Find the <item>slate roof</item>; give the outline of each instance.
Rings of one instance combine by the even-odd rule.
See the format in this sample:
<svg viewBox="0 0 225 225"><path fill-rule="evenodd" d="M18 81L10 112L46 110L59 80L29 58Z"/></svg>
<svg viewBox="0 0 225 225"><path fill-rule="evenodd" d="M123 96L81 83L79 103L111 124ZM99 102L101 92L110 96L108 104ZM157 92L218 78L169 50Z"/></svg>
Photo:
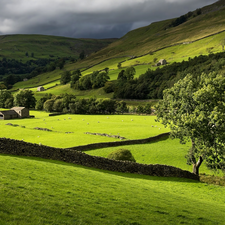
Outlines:
<svg viewBox="0 0 225 225"><path fill-rule="evenodd" d="M1 114L6 115L17 115L17 113L13 110L7 110L5 111L0 111Z"/></svg>
<svg viewBox="0 0 225 225"><path fill-rule="evenodd" d="M14 107L10 109L13 110L17 110L15 111L21 110L26 108L24 107Z"/></svg>

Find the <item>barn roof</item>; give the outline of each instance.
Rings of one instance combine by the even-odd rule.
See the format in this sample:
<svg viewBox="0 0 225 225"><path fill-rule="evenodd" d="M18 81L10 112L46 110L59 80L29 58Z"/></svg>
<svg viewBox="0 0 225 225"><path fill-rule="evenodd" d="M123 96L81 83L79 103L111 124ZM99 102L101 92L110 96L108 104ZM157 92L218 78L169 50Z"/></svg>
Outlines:
<svg viewBox="0 0 225 225"><path fill-rule="evenodd" d="M17 110L15 111L21 110L26 108L24 107L14 107L10 109L13 110Z"/></svg>
<svg viewBox="0 0 225 225"><path fill-rule="evenodd" d="M4 115L17 115L17 113L13 110L7 110L5 111L0 111L1 114Z"/></svg>

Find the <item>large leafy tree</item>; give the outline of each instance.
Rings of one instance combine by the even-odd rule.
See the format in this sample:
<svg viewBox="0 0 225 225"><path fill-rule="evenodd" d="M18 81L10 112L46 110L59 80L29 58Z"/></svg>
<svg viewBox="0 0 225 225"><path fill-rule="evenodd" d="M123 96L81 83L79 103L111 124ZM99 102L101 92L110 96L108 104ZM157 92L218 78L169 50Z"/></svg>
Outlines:
<svg viewBox="0 0 225 225"><path fill-rule="evenodd" d="M69 71L65 71L61 74L60 83L64 85L65 84L69 83L71 80L71 73Z"/></svg>
<svg viewBox="0 0 225 225"><path fill-rule="evenodd" d="M75 89L76 85L76 83L80 78L82 74L81 73L79 69L77 69L77 70L72 72L71 79L70 87L74 89Z"/></svg>
<svg viewBox="0 0 225 225"><path fill-rule="evenodd" d="M13 105L13 101L14 99L10 91L6 90L0 90L0 108L11 108Z"/></svg>
<svg viewBox="0 0 225 225"><path fill-rule="evenodd" d="M193 173L199 174L199 168L203 161L205 160L207 167L215 170L220 169L225 170L225 150L224 146L225 142L225 82L225 78L223 75L219 75L215 73L211 73L207 75L203 74L199 76L187 75L184 79L179 81L171 88L164 91L163 100L159 102L158 106L156 107L157 115L157 120L162 122L165 126L169 126L171 130L171 137L180 139L181 143L191 140L192 146L187 156L188 162L193 164Z"/></svg>
<svg viewBox="0 0 225 225"><path fill-rule="evenodd" d="M30 90L20 90L15 96L14 100L14 104L15 106L19 106L29 108L35 108L36 100L34 96L34 93Z"/></svg>

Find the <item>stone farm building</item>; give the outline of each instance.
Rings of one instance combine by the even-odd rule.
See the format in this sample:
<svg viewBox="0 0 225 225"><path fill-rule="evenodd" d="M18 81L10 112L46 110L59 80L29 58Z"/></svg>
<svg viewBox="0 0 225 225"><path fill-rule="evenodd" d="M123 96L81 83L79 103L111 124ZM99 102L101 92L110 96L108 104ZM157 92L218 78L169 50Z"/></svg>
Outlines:
<svg viewBox="0 0 225 225"><path fill-rule="evenodd" d="M45 91L45 88L43 86L39 86L37 89L38 92Z"/></svg>
<svg viewBox="0 0 225 225"><path fill-rule="evenodd" d="M9 110L4 111L0 111L0 119L5 120L19 118L28 118L29 116L29 109L28 109L24 107L14 107Z"/></svg>
<svg viewBox="0 0 225 225"><path fill-rule="evenodd" d="M168 62L164 59L163 59L159 60L159 62L155 65L157 66L166 65L167 63Z"/></svg>

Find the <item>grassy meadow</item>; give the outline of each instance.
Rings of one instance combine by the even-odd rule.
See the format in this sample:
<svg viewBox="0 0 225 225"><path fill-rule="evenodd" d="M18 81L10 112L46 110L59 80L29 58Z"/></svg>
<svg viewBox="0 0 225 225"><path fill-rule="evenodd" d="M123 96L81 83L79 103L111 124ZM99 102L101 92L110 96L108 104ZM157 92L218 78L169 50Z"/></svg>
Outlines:
<svg viewBox="0 0 225 225"><path fill-rule="evenodd" d="M57 225L147 225L151 224L168 225L180 224L219 225L225 225L225 187L187 179L156 177L133 174L106 171L62 162L31 157L22 157L0 154L0 225L7 225L52 224ZM68 38L37 35L16 35L0 36L0 58L6 57L25 61L38 58L52 58L74 56L76 59L84 48L89 57L75 63L67 63L63 69L42 74L27 81L16 83L13 88L13 92L23 88L32 90L36 98L39 99L46 93L58 94L65 93L75 94L77 98L112 98L113 93L106 94L103 88L85 91L74 90L70 88L70 84L60 85L60 78L63 71L81 69L83 76L90 74L94 71L108 67L111 82L116 80L119 72L130 66L135 66L137 78L148 69L156 69L155 62L163 58L169 63L178 62L201 55L205 55L222 51L221 41L225 38L224 26L225 22L224 10L217 10L211 6L206 6L203 11L213 10L195 17L176 27L168 28L173 20L167 20L154 23L148 26L131 31L119 40L95 40L87 39L83 40ZM30 111L36 118L7 120L0 120L0 137L13 139L55 147L66 148L93 143L120 141L119 139L85 134L86 132L119 135L129 140L146 138L170 131L161 124L154 121L156 116L132 115L64 115L49 117L48 112ZM141 145L130 145L120 147L130 150L138 163L149 164L164 164L178 167L185 170L192 171L192 166L187 165L185 156L191 144L181 145L177 139L164 138L158 141ZM105 157L120 146L86 151L89 155ZM214 172L207 169L203 162L199 173L222 178L223 174ZM127 102L128 106L143 104L147 101L134 101ZM43 92L37 92L37 86L44 86L47 90ZM51 129L51 131L36 130L35 127ZM118 62L122 62L122 69L117 68ZM219 9L220 1L214 5ZM96 52L101 48L107 45L108 47ZM30 53L34 53L33 59ZM24 55L27 51L29 56Z"/></svg>
<svg viewBox="0 0 225 225"><path fill-rule="evenodd" d="M162 124L155 122L155 116L131 115L69 115L69 114L57 116L49 117L47 112L31 111L30 115L35 115L35 118L26 119L0 120L0 128L1 130L0 137L4 137L18 140L22 140L26 142L34 143L61 148L66 148L94 143L120 141L122 140L109 137L85 134L86 132L95 133L104 133L112 135L118 135L126 138L125 140L141 139L155 136L162 133L169 132L169 128L164 128ZM121 148L130 149L137 163L150 164L162 164L174 166L192 172L192 166L187 165L185 157L191 145L189 142L184 145L180 144L178 140L172 140L168 138L156 142L140 145L134 145L122 146ZM112 152L121 147L110 147L101 149L86 151L87 154L97 156L106 157ZM202 165L200 169L200 173L212 174L222 176L222 173L220 174L215 173L207 169L205 165ZM36 130L35 127L51 129L51 131ZM9 123L13 124L14 126L6 125Z"/></svg>
<svg viewBox="0 0 225 225"><path fill-rule="evenodd" d="M224 224L225 216L224 212L225 208L225 187L210 185L186 179L174 178L167 178L112 172L94 169L51 160L46 160L35 158L0 155L0 194L1 198L0 205L0 224L6 225L49 224L68 224L81 225L103 224L118 225L139 225L158 224L162 225L175 224Z"/></svg>
<svg viewBox="0 0 225 225"><path fill-rule="evenodd" d="M113 135L119 135L124 137L127 139L137 139L146 138L157 135L161 133L168 132L169 128L165 128L159 123L155 122L155 116L123 115L64 115L49 117L47 112L30 111L30 114L35 116L36 118L7 120L0 120L0 126L1 130L0 137L6 137L33 143L41 143L44 145L55 147L60 147L64 148L93 143L101 142L118 141L118 139L106 137L85 134L85 132L98 133L105 133ZM35 130L34 127L47 128L53 131L50 132L46 131ZM19 126L9 126L8 123L15 124Z"/></svg>

